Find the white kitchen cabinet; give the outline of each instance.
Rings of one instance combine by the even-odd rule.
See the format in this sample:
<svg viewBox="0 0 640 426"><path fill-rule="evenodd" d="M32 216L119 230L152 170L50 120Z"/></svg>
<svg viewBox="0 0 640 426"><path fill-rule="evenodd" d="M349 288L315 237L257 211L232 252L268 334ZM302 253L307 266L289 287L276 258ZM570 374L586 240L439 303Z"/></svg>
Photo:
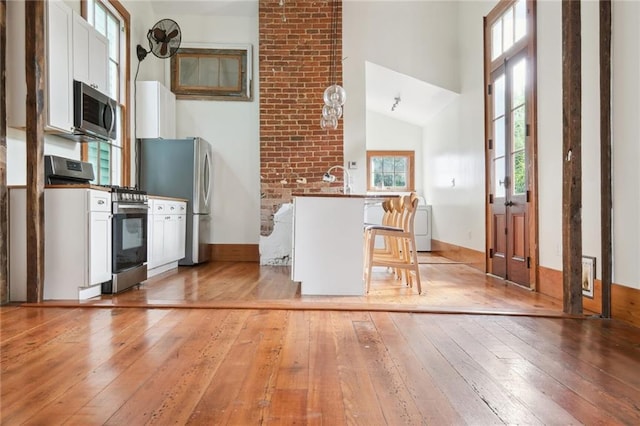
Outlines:
<svg viewBox="0 0 640 426"><path fill-rule="evenodd" d="M73 79L81 81L98 90L108 95L108 39L92 27L83 17L74 12L73 17Z"/></svg>
<svg viewBox="0 0 640 426"><path fill-rule="evenodd" d="M112 216L110 212L89 212L89 228L90 241L89 256L89 283L92 285L108 281L112 279L112 267L111 263L112 259Z"/></svg>
<svg viewBox="0 0 640 426"><path fill-rule="evenodd" d="M46 50L45 73L46 84L45 97L45 131L56 134L69 134L73 132L74 110L74 96L73 82L74 78L99 87L106 94L108 78L108 44L107 39L90 26L81 16L74 12L64 1L50 0L45 3L45 21L46 29L45 38ZM7 126L22 129L26 127L26 111L25 36L25 1L9 1L7 5L7 34L10 41L7 45L6 69L7 109Z"/></svg>
<svg viewBox="0 0 640 426"><path fill-rule="evenodd" d="M186 232L186 201L169 200L149 197L150 210L148 224L147 276L150 277L157 274L177 267L178 261L185 256Z"/></svg>
<svg viewBox="0 0 640 426"><path fill-rule="evenodd" d="M43 300L81 300L101 295L101 283L111 280L112 235L110 192L83 188L47 188L45 192L45 264ZM10 267L9 284L11 301L26 301L26 188L10 188L9 194L10 212Z"/></svg>
<svg viewBox="0 0 640 426"><path fill-rule="evenodd" d="M46 61L45 76L47 89L45 99L47 104L45 130L55 132L69 133L72 129L73 123L73 93L72 70L73 66L72 43L72 27L73 17L72 11L63 1L47 1L45 5L46 17L45 21L46 29L45 41L46 45ZM26 102L25 55L24 51L25 41L25 1L9 1L7 5L7 28L8 38L12 42L7 44L7 73L6 77L7 99L7 123L9 127L20 128L26 128Z"/></svg>
<svg viewBox="0 0 640 426"><path fill-rule="evenodd" d="M158 81L138 81L136 84L136 137L142 139L151 139L155 138L172 139L176 138L176 128L175 123L176 109L176 103L175 94Z"/></svg>

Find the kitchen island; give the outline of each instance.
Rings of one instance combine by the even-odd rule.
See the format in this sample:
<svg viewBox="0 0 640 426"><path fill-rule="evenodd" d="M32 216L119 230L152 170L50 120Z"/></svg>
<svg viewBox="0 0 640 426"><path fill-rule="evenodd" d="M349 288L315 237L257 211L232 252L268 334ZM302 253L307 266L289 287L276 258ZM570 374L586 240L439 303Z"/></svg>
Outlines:
<svg viewBox="0 0 640 426"><path fill-rule="evenodd" d="M301 295L363 295L365 291L363 276L363 234L365 201L372 196L361 194L294 194L292 266L292 280L301 282Z"/></svg>

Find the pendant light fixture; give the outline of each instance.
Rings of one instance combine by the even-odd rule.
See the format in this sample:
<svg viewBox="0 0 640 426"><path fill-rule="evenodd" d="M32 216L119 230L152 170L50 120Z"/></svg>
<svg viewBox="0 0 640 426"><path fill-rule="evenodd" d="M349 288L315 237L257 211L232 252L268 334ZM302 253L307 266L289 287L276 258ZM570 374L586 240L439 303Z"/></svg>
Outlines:
<svg viewBox="0 0 640 426"><path fill-rule="evenodd" d="M320 123L322 129L329 130L338 128L338 121L341 117L343 112L342 107L346 100L346 91L337 83L337 56L338 50L337 46L338 40L338 0L329 0L332 2L331 29L331 50L330 54L331 58L329 86L324 92L323 100L325 104L322 109L322 115Z"/></svg>

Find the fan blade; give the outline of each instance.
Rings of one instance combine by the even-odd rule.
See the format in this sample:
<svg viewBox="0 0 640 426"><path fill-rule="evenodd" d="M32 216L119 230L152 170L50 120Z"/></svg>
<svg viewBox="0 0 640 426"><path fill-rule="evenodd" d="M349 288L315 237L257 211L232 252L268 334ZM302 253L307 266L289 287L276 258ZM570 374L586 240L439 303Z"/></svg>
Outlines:
<svg viewBox="0 0 640 426"><path fill-rule="evenodd" d="M159 28L155 28L154 30L153 28L153 38L159 43L164 42L166 38L166 32L163 30Z"/></svg>
<svg viewBox="0 0 640 426"><path fill-rule="evenodd" d="M176 28L175 30L171 31L167 36L167 41L177 36L179 32L178 31Z"/></svg>
<svg viewBox="0 0 640 426"><path fill-rule="evenodd" d="M161 46L160 51L161 56L165 56L167 52L167 42L163 42Z"/></svg>

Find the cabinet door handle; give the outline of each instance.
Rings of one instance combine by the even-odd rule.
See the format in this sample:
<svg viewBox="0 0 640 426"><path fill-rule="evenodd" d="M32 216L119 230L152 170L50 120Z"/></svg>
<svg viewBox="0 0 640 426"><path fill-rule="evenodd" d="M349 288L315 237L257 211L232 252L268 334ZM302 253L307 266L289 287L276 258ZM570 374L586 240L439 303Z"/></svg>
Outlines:
<svg viewBox="0 0 640 426"><path fill-rule="evenodd" d="M105 201L103 200L99 200L97 201L98 205L104 205L105 203Z"/></svg>

